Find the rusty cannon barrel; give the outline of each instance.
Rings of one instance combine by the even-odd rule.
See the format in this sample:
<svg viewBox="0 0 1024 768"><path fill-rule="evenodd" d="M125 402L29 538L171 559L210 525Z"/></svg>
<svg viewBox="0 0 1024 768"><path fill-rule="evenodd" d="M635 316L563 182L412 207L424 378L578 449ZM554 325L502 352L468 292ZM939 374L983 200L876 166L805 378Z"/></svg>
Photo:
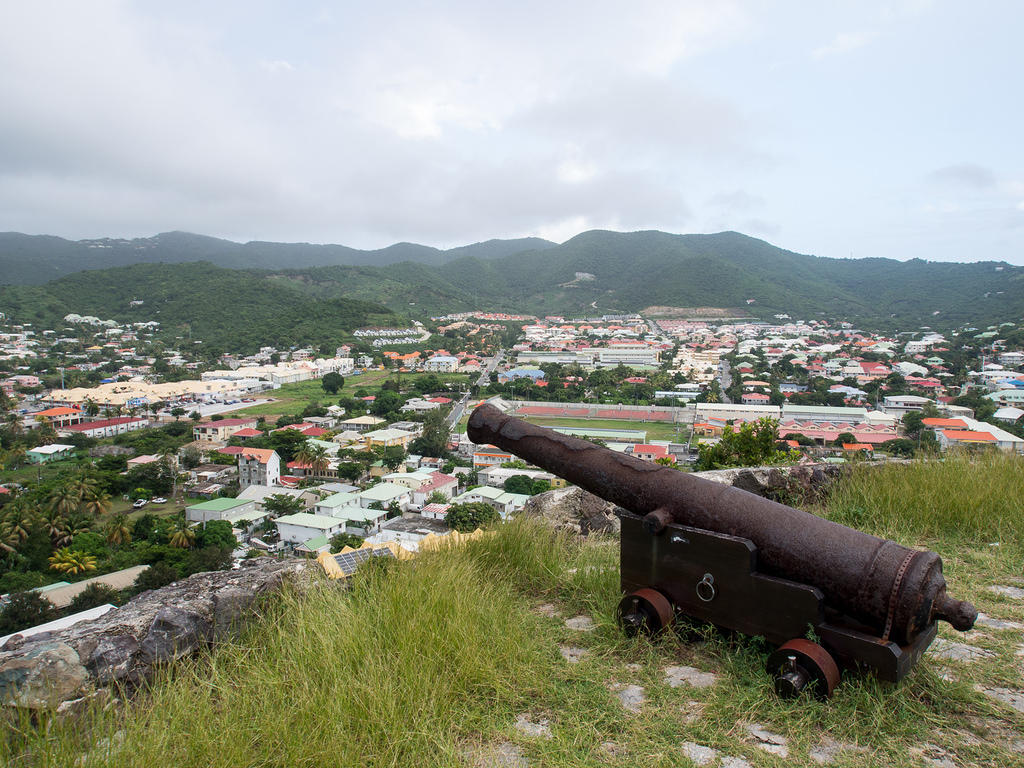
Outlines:
<svg viewBox="0 0 1024 768"><path fill-rule="evenodd" d="M964 632L972 627L978 614L972 604L948 596L940 557L934 552L912 550L885 539L870 535L745 491L642 460L508 416L490 404L477 407L468 421L468 435L475 443L494 444L642 517L645 529L655 536L672 522L751 540L758 548L758 564L767 573L816 586L832 607L874 628L881 637L904 645L939 619Z"/></svg>

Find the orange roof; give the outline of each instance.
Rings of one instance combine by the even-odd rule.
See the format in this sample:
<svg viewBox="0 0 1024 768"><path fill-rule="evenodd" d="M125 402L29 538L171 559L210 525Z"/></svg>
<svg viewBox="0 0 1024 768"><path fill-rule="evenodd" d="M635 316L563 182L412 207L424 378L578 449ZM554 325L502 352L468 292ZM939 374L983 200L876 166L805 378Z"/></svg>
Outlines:
<svg viewBox="0 0 1024 768"><path fill-rule="evenodd" d="M55 417L73 415L81 415L81 411L77 408L63 407L56 407L35 413L34 416Z"/></svg>
<svg viewBox="0 0 1024 768"><path fill-rule="evenodd" d="M968 425L962 419L936 418L922 418L922 424L926 426L932 427L953 428L966 429Z"/></svg>
<svg viewBox="0 0 1024 768"><path fill-rule="evenodd" d="M240 457L247 459L255 459L262 464L266 464L275 452L273 449L246 448L242 452L238 453Z"/></svg>
<svg viewBox="0 0 1024 768"><path fill-rule="evenodd" d="M943 430L943 434L947 439L955 441L974 442L996 442L996 438L991 434L987 432L960 430Z"/></svg>
<svg viewBox="0 0 1024 768"><path fill-rule="evenodd" d="M861 443L843 443L842 446L843 450L849 451L868 450L868 451L873 450L873 446L871 444Z"/></svg>

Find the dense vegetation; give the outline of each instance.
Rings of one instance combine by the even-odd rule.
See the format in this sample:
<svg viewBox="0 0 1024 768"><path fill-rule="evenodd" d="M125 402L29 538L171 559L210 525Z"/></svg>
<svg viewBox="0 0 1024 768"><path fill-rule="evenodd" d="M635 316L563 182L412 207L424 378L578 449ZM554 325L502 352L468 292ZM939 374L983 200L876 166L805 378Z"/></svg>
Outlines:
<svg viewBox="0 0 1024 768"><path fill-rule="evenodd" d="M221 315L240 316L237 326L275 331L262 341L317 338L316 330L325 320L340 329L376 310L371 306L303 303L295 297L301 292L322 300L345 298L385 304L395 311L432 313L484 307L519 312L592 313L635 311L654 305L685 307L710 306L740 309L764 318L783 311L806 318L849 320L877 328L916 329L923 324L949 328L967 323L982 324L1017 319L1024 314L1024 268L990 262L965 264L879 259L828 259L794 253L734 232L705 235L673 235L655 231L628 233L590 231L557 246L541 241L496 241L444 252L404 243L384 250L389 258L361 260L348 248L320 261L280 257L294 247L275 244L229 245L279 255L228 263L245 267L268 266L275 271L249 273L216 271L207 264L150 265L71 276L39 288L0 292L0 310L36 319L65 309L123 318L130 298L142 298L148 302L130 314L148 318L157 307L165 324L193 322L193 331L220 331L232 322ZM159 250L170 261L216 257L210 249L196 249L191 239L175 251L184 236L162 236ZM208 280L212 283L192 301L181 300ZM150 257L149 249L136 249L136 260Z"/></svg>
<svg viewBox="0 0 1024 768"><path fill-rule="evenodd" d="M160 322L162 336L201 339L207 352L252 352L265 345L278 346L336 344L355 328L376 322L402 322L383 306L345 298L312 300L309 295L289 286L263 278L253 272L228 270L205 263L181 264L140 264L114 269L76 273L42 286L9 286L0 288L0 306L11 320L59 328L65 314L92 315L121 322ZM132 301L145 302L138 306L129 306Z"/></svg>
<svg viewBox="0 0 1024 768"><path fill-rule="evenodd" d="M51 236L33 236L10 232L0 234L0 274L4 283L37 284L74 272L143 263L171 263L207 261L218 266L237 269L262 268L298 268L333 264L366 265L384 265L404 261L413 261L436 265L467 256L489 259L498 258L530 249L536 250L555 245L539 238L487 241L445 251L412 243L400 243L378 250L360 250L338 245L321 245L305 243L236 242L182 232L169 232L146 238L73 241Z"/></svg>

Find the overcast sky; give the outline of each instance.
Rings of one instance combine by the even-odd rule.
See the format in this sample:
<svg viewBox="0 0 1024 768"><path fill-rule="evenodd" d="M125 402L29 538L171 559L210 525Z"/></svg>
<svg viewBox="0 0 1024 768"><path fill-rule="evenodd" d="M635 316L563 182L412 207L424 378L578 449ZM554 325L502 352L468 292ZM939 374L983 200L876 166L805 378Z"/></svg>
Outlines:
<svg viewBox="0 0 1024 768"><path fill-rule="evenodd" d="M1024 261L1023 3L906 0L839 2L601 2L303 2L31 2L4 2L0 14L0 229L69 237L142 236L178 229L236 239L330 242L373 248L404 240L446 247L497 237L537 235L560 241L591 228L685 232L741 231L793 250L825 256Z"/></svg>

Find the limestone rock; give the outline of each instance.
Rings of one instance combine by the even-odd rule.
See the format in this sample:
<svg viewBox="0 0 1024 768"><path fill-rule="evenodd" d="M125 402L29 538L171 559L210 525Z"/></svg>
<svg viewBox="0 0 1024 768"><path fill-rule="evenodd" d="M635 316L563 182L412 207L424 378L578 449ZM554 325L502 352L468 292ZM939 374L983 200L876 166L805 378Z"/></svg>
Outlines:
<svg viewBox="0 0 1024 768"><path fill-rule="evenodd" d="M996 655L991 651L961 643L946 640L942 638L935 638L929 651L935 659L939 659L966 662L970 662L980 658L990 658Z"/></svg>
<svg viewBox="0 0 1024 768"><path fill-rule="evenodd" d="M568 646L559 646L560 653L567 662L571 664L579 663L581 660L587 653L586 649Z"/></svg>
<svg viewBox="0 0 1024 768"><path fill-rule="evenodd" d="M987 588L990 592L1016 600L1024 600L1024 588L1012 586L1000 585L995 585Z"/></svg>
<svg viewBox="0 0 1024 768"><path fill-rule="evenodd" d="M620 522L614 513L616 506L578 487L572 487L553 490L530 498L520 514L529 517L535 517L557 529L570 531L577 534L586 535L596 532L618 534L620 530Z"/></svg>
<svg viewBox="0 0 1024 768"><path fill-rule="evenodd" d="M986 628L1000 630L1024 630L1024 624L1012 621L998 619L987 615L983 613L979 613L975 622L975 626L985 627Z"/></svg>
<svg viewBox="0 0 1024 768"><path fill-rule="evenodd" d="M36 708L69 701L66 711L74 711L74 702L88 695L93 688L115 683L131 688L149 677L157 664L177 659L231 633L258 597L279 589L285 581L302 588L323 577L320 568L306 560L292 559L254 558L235 570L200 573L161 589L144 592L125 605L91 621L79 623L67 628L28 637L14 636L0 650L0 703L21 707Z"/></svg>
<svg viewBox="0 0 1024 768"><path fill-rule="evenodd" d="M589 632L594 630L596 626L590 616L582 615L579 616L571 617L565 621L565 626L573 630Z"/></svg>
<svg viewBox="0 0 1024 768"><path fill-rule="evenodd" d="M682 750L685 757L698 766L703 766L712 764L717 758L717 750L709 747L690 742L686 742L682 744Z"/></svg>
<svg viewBox="0 0 1024 768"><path fill-rule="evenodd" d="M527 714L523 713L518 716L514 725L517 730L526 735L531 737L548 739L552 738L552 733L548 719L544 718L540 719L536 722L531 720Z"/></svg>
<svg viewBox="0 0 1024 768"><path fill-rule="evenodd" d="M642 686L635 685L625 685L614 688L616 696L623 707L630 712L637 713L641 711L643 704L646 700L645 692Z"/></svg>
<svg viewBox="0 0 1024 768"><path fill-rule="evenodd" d="M714 685L718 679L717 674L702 671L693 667L685 666L671 666L664 670L666 684L673 688L686 684L696 688L705 688Z"/></svg>
<svg viewBox="0 0 1024 768"><path fill-rule="evenodd" d="M89 676L76 651L67 643L46 640L26 645L20 651L0 654L0 700L4 705L35 709L44 709L68 700L80 698L85 692Z"/></svg>
<svg viewBox="0 0 1024 768"><path fill-rule="evenodd" d="M694 476L710 480L714 482L739 488L763 497L774 498L795 494L813 498L822 495L842 474L843 470L841 466L829 464L809 464L778 467L770 467L734 468L694 473Z"/></svg>
<svg viewBox="0 0 1024 768"><path fill-rule="evenodd" d="M1024 713L1024 691L1001 688L991 688L978 685L976 689L990 698L1001 703L1009 706L1021 713Z"/></svg>
<svg viewBox="0 0 1024 768"><path fill-rule="evenodd" d="M745 727L755 746L769 753L784 758L788 757L788 743L786 738L782 736L768 731L758 724L747 724Z"/></svg>

